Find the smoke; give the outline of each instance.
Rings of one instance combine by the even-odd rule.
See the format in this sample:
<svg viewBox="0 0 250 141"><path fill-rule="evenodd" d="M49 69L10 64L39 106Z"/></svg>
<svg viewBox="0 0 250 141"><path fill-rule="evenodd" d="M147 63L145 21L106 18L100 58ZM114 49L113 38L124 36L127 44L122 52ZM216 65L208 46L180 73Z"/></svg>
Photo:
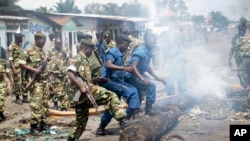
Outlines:
<svg viewBox="0 0 250 141"><path fill-rule="evenodd" d="M219 49L215 47L208 46L206 42L192 43L187 45L179 43L181 41L185 42L185 37L180 35L184 33L178 34L170 34L166 33L172 31L170 30L160 35L160 49L157 53L158 58L159 56L159 62L160 70L165 73L168 78L174 79L171 77L175 77L175 92L178 92L178 84L176 79L181 76L186 75L186 79L187 91L196 96L201 97L207 95L207 94L216 96L219 98L225 98L225 89L228 84L226 80L228 76L228 69L224 63L228 56L224 56L226 54ZM192 36L192 34L188 32L187 36ZM185 79L180 79L181 81L185 81ZM175 35L175 37L172 36Z"/></svg>
<svg viewBox="0 0 250 141"><path fill-rule="evenodd" d="M217 52L213 52L207 48L210 48L207 46L201 47L203 46L194 46L192 47L191 47L186 50L187 60L187 82L189 89L195 91L192 93L198 95L196 96L201 96L207 94L215 95L216 96L220 98L224 98L225 96L225 87L227 87L227 83L225 79L228 75L228 68L224 67L222 63L222 55Z"/></svg>

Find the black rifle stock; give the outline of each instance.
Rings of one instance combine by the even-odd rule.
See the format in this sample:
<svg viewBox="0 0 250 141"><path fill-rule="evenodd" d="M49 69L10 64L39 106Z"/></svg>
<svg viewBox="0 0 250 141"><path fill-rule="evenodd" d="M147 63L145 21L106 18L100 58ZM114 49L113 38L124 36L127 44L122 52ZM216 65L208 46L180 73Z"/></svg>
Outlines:
<svg viewBox="0 0 250 141"><path fill-rule="evenodd" d="M30 90L36 80L39 76L39 74L35 74L33 77L26 86L26 89L29 90ZM42 73L45 69L46 69L48 57L47 57L38 68Z"/></svg>
<svg viewBox="0 0 250 141"><path fill-rule="evenodd" d="M89 87L88 85L87 92L85 93L88 98L92 104L99 116L101 117L101 116L98 110L98 106L93 96L92 97L92 93L93 92L89 91ZM75 94L73 99L76 104L79 102L79 97L80 99L81 93L79 89ZM77 75L77 79L82 85L84 83L82 78L78 76Z"/></svg>

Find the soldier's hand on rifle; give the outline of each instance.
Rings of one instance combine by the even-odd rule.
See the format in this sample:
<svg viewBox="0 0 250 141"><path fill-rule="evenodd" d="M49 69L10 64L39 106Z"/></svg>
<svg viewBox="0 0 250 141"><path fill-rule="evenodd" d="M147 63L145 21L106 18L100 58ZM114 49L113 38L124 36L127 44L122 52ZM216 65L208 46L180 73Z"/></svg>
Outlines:
<svg viewBox="0 0 250 141"><path fill-rule="evenodd" d="M130 67L124 67L124 71L131 72L135 71L134 70L132 66Z"/></svg>
<svg viewBox="0 0 250 141"><path fill-rule="evenodd" d="M87 92L87 88L83 86L80 88L81 93L86 93Z"/></svg>
<svg viewBox="0 0 250 141"><path fill-rule="evenodd" d="M41 70L37 69L34 69L34 73L38 75L41 73Z"/></svg>

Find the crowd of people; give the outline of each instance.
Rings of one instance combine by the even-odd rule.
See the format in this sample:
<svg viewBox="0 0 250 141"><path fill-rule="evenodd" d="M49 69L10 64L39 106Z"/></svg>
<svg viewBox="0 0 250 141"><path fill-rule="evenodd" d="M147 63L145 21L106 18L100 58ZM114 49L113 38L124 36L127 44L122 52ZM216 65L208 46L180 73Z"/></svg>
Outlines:
<svg viewBox="0 0 250 141"><path fill-rule="evenodd" d="M105 105L105 111L101 118L100 124L96 132L97 135L105 135L109 133L106 128L113 117L118 121L121 128L122 129L132 124L134 120L142 116L141 112L143 111L144 115L153 116L157 114L153 108L156 98L156 85L146 74L146 72L156 80L166 85L166 80L156 74L150 64L150 62L153 56L152 52L157 43L157 36L150 30L146 30L142 40L138 38L139 31L130 31L127 27L118 37L116 43L109 32L96 32L97 42L93 44L91 35L84 35L78 34L77 54L73 58L69 58L67 51L62 46L62 40L53 34L48 35L52 46L48 52L44 52L43 48L46 42L46 35L38 30L34 36L35 44L23 51L21 47L23 34L19 33L15 33L15 40L7 49L7 54L4 58L1 54L0 67L0 86L1 90L0 97L0 121L6 120L4 113L4 102L7 83L4 75L6 75L15 95L14 103L18 104L29 103L31 111L30 130L30 134L36 136L41 136L43 131L49 129L50 125L47 124L49 101L52 101L56 110L67 111L69 107L75 109L76 115L76 123L69 132L67 141L73 141L80 138L86 127L89 115L89 108L98 105ZM121 99L125 100L128 106L126 110L121 107ZM186 91L186 87L184 83L180 86L181 92ZM173 83L170 89L168 94L173 94ZM145 110L142 110L142 101L145 100Z"/></svg>

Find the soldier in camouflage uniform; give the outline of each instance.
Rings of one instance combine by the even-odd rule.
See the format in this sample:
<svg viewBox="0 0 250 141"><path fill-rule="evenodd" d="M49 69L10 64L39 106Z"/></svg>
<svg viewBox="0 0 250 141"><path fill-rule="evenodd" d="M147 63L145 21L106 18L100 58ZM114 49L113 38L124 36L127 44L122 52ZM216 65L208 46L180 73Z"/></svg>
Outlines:
<svg viewBox="0 0 250 141"><path fill-rule="evenodd" d="M63 111L67 111L68 103L68 97L64 86L65 86L64 82L65 84L64 78L66 75L66 70L65 72L67 62L68 60L66 53L62 49L62 43L61 39L57 39L59 38L55 39L55 47L50 50L47 56L50 56L51 59L49 63L48 63L50 79L51 79L50 81L52 84L52 93L53 97L52 99L54 103L54 108ZM60 101L60 105L58 107L58 101Z"/></svg>
<svg viewBox="0 0 250 141"><path fill-rule="evenodd" d="M22 87L22 76L25 72L25 70L20 68L19 64L17 62L19 58L21 55L22 51L22 47L21 47L23 35L21 34L16 33L15 36L15 42L12 43L8 48L8 57L13 74L13 78L15 83L14 87L14 91L13 91L16 97L15 103L16 101L16 103L21 105L22 103L21 99L20 101L20 96L23 96L23 102L24 102L28 103L27 92L26 93L24 88L24 92L23 94Z"/></svg>
<svg viewBox="0 0 250 141"><path fill-rule="evenodd" d="M75 87L75 91L80 90L81 94L81 95L77 104L75 108L76 116L76 125L70 130L68 138L68 141L75 141L75 140L80 138L80 137L84 131L85 130L88 119L89 113L89 108L92 107L92 104L86 95L86 93L87 93L91 94L94 98L97 104L104 104L109 111L111 115L113 115L115 119L119 120L120 126L123 127L128 126L128 122L126 118L126 114L125 110L121 108L120 102L116 94L112 92L105 89L105 88L94 85L91 82L91 75L90 66L87 58L91 55L93 44L90 40L84 40L84 38L81 42L80 51L74 58L71 64L68 68L67 74L74 85ZM77 80L77 76L83 79L84 83L81 83Z"/></svg>
<svg viewBox="0 0 250 141"><path fill-rule="evenodd" d="M46 37L43 33L38 31L34 36L35 40L35 44L25 51L19 61L19 63L21 67L26 69L33 73L33 78L35 74L38 76L33 84L33 86L30 91L31 97L30 107L31 109L31 118L30 131L31 135L35 135L37 136L41 135L40 131L47 130L48 126L45 122L47 118L47 111L49 106L48 103L48 90L49 92L48 86L47 82L48 74L46 69L42 72L37 68L46 60L46 55L43 50L42 50L44 46L46 41Z"/></svg>
<svg viewBox="0 0 250 141"><path fill-rule="evenodd" d="M11 77L10 69L8 68L7 67L6 57L6 53L4 49L1 46L0 49L0 122L4 121L6 118L3 113L4 111L4 105L5 105L4 103L6 94L7 82L5 80L4 75L6 74L10 82L11 87L13 87L14 82L13 81Z"/></svg>
<svg viewBox="0 0 250 141"><path fill-rule="evenodd" d="M241 22L238 26L238 34L233 37L232 42L231 41L232 46L229 53L229 67L232 68L232 57L234 56L237 67L237 75L239 79L241 85L245 87L246 87L246 85L244 81L244 72L242 71L244 67L243 66L242 61L243 63L243 58L247 58L245 57L249 55L246 54L246 49L243 48L246 48L247 43L244 38L244 37L246 33L247 27L245 22Z"/></svg>

